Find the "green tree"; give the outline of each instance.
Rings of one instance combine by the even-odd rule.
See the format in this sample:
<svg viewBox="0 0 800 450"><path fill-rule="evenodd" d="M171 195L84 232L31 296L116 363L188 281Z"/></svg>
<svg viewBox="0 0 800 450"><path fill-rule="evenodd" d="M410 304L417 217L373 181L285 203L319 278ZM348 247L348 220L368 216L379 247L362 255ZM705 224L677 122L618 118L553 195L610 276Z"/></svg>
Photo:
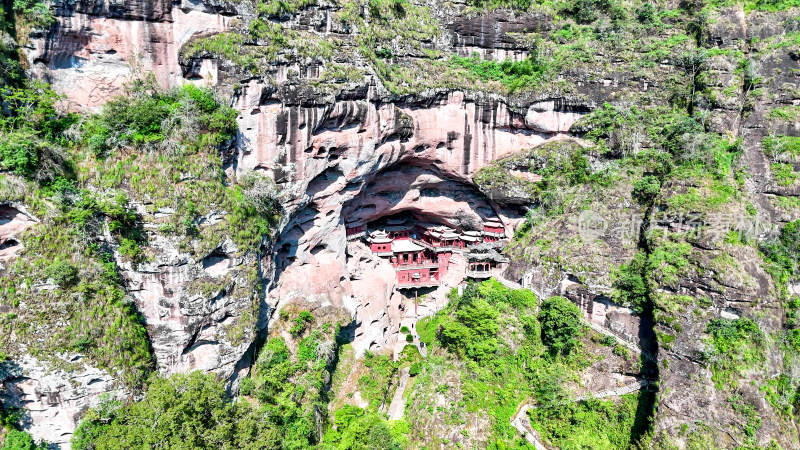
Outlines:
<svg viewBox="0 0 800 450"><path fill-rule="evenodd" d="M651 175L647 175L636 181L634 185L633 195L640 203L645 204L653 200L659 192L661 188L661 184L657 177Z"/></svg>
<svg viewBox="0 0 800 450"><path fill-rule="evenodd" d="M622 304L631 306L636 311L640 313L644 310L648 300L648 286L644 276L647 265L647 255L643 252L638 252L630 263L621 265L618 271L614 272L614 299Z"/></svg>
<svg viewBox="0 0 800 450"><path fill-rule="evenodd" d="M400 427L394 427L377 413L367 414L363 409L349 405L345 405L335 412L335 419L336 429L328 431L323 438L321 447L325 449L352 450L400 450L404 432L408 431Z"/></svg>
<svg viewBox="0 0 800 450"><path fill-rule="evenodd" d="M6 438L2 450L45 450L49 447L46 442L35 443L31 435L27 432L15 430L10 430L6 436Z"/></svg>
<svg viewBox="0 0 800 450"><path fill-rule="evenodd" d="M499 330L499 324L497 323L498 311L485 300L481 298L473 299L467 296L469 303L463 305L463 300L455 314L456 320L450 320L443 322L440 336L443 343L461 355L477 361L486 359L496 352L498 345L496 335Z"/></svg>
<svg viewBox="0 0 800 450"><path fill-rule="evenodd" d="M581 312L578 306L565 298L556 296L543 302L539 316L543 343L548 346L554 355L568 355L578 343L578 339L583 333L585 328L582 322Z"/></svg>

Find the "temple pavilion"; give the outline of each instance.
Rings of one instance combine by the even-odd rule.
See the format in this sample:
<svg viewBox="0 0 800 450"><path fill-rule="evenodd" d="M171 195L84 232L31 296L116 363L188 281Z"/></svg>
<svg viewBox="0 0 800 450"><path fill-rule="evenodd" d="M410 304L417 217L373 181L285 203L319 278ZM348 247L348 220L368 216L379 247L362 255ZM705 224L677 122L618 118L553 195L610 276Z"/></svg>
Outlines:
<svg viewBox="0 0 800 450"><path fill-rule="evenodd" d="M482 230L467 230L459 232L449 226L413 221L406 217L393 217L374 223L365 224L358 222L347 223L346 229L348 241L369 234L366 240L373 254L388 259L396 272L398 289L417 288L438 286L447 271L452 253L457 252L465 254L469 264L466 275L473 278L488 278L498 271L504 269L508 262L496 249L499 240L505 238L505 229L501 222L494 220L487 220L483 225Z"/></svg>

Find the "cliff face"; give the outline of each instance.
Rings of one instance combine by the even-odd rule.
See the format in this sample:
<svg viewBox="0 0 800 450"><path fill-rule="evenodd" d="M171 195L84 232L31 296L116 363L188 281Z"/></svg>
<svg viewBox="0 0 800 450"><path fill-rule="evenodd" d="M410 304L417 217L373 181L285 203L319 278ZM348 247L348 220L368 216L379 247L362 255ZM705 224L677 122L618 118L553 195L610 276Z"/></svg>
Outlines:
<svg viewBox="0 0 800 450"><path fill-rule="evenodd" d="M148 231L151 262L134 264L118 256L125 288L145 323L159 373L166 375L200 369L221 374L236 390L242 371L250 366L257 335L266 331L271 313L293 304L310 309L337 307L352 314L353 347L358 352L393 348L401 325L401 297L395 292L393 270L357 246L347 246L344 222L367 221L404 211L461 227L478 229L484 219L500 214L509 226L520 220L516 212L502 212L472 185L470 175L498 157L560 137L589 109L558 98L512 103L501 95L461 90L443 90L402 98L393 97L373 74L329 89L312 84L319 71L293 63L270 66L271 78L236 81L241 68L217 58L186 59L181 54L187 43L223 32L253 16L251 12L209 4L133 3L114 4L81 2L56 8L57 21L48 32L30 40L24 49L33 74L66 96L66 107L75 111L97 107L123 92L123 84L138 73L152 72L163 88L189 83L214 86L233 94L240 130L235 152L225 157L232 175L261 170L277 181L284 196L283 219L272 251L258 261L227 241L208 251L186 252L184 244L160 232L155 224L174 214L167 208L155 209L145 200L137 209ZM22 365L18 377L7 380L10 404L36 408L30 430L35 436L66 447L83 410L98 404L99 396L113 388L94 389L93 381L79 377L58 386L45 387L46 365ZM466 54L478 48L524 56L525 51L506 42L495 47L492 38L471 29L488 25L461 20L447 42ZM226 211L211 211L205 226L224 221ZM86 393L74 399L68 384ZM264 301L254 295L261 289L268 290ZM301 23L290 25L297 29L309 28ZM46 395L47 402L30 401ZM59 428L45 425L59 420ZM310 77L297 77L298 70Z"/></svg>
<svg viewBox="0 0 800 450"><path fill-rule="evenodd" d="M508 247L512 262L507 277L533 288L540 296L564 295L581 305L589 319L635 341L656 358L660 393L655 416L655 433L684 446L683 424L726 430L742 424L730 392L716 387L704 355L708 323L715 318L756 317L767 334L781 331L784 309L755 247L736 247L723 239L643 234L642 223L680 232L687 213L699 212L704 226L731 211L758 218L765 227L755 237L763 238L779 224L799 218L798 208L776 198L797 199L799 186L777 182L761 141L769 135L800 135L798 123L768 116L772 108L799 103L794 48L755 43L783 36L792 13L746 13L739 6L722 12L690 47L716 50L703 64L702 80L678 61L678 45L657 61L636 65L607 43L560 71L538 90L514 91L461 72L441 55L520 61L553 51L531 35L554 31L553 17L544 13L468 13L461 4L415 5L396 25L399 38L381 36L379 17L358 4L367 21L348 23L339 2L325 2L280 13L269 23L286 36L281 46L276 35L256 33L261 15L251 3L142 1L55 3L56 22L45 32L32 36L23 48L31 73L65 95L65 107L76 111L98 107L120 93L127 78L150 71L164 88L190 83L213 87L238 110L239 136L223 158L229 177L257 171L274 178L283 196L283 216L275 236L262 253L243 251L230 241L191 244L194 250L158 229L156 222L174 212L142 201L136 206L148 227L151 262L133 265L117 253L125 288L144 319L159 373L167 374L198 369L221 374L235 391L275 311L295 304L311 310L335 307L349 312L355 353L392 348L397 342L403 305L390 267L345 237L345 223L371 221L403 211L463 229L478 229L487 218L499 217L509 232L524 222L525 206L541 206L524 187L539 181L548 165L504 166L515 185L474 184L473 175L501 160L546 143L564 143L574 153L593 142L571 143L593 127L582 127L581 119L605 104L656 108L684 94L677 87L689 84L703 90L702 98L688 102L704 112L705 128L742 139L741 182L731 203L709 210L679 205L687 193L707 188L703 180L680 175L664 178L650 203L634 198L636 180L656 171L632 167L607 185L570 187L561 214L540 221ZM12 402L30 409L33 435L65 446L81 412L97 404L99 395L115 388L109 375L91 367L47 388L46 364L28 360L7 383ZM759 444L774 439L789 447L797 443L793 424L759 393L770 371L753 369L742 377L737 393L760 414ZM642 252L649 258L680 245L680 268L667 258L647 277L649 308L635 310L617 303L617 270ZM16 255L14 236L36 220L14 205L0 207L0 265ZM648 145L645 129L625 123L626 130L605 139L633 155ZM587 163L597 172L616 165L622 154L594 152ZM789 373L775 345L766 349L766 368ZM203 219L208 227L227 220L231 212L216 208ZM385 57L361 55L363 35ZM586 224L596 215L606 225L586 237ZM745 442L740 432L724 433L724 446ZM739 65L743 55L755 72L747 82Z"/></svg>
<svg viewBox="0 0 800 450"><path fill-rule="evenodd" d="M152 72L163 86L172 86L182 83L184 79L178 56L180 48L191 38L197 34L225 31L234 17L216 12L212 6L190 3L177 7L168 1L104 2L82 1L78 2L56 2L55 13L59 19L41 38L31 39L24 49L32 72L36 77L48 82L58 91L65 93L68 107L73 110L96 107L122 92L124 82L136 71Z"/></svg>

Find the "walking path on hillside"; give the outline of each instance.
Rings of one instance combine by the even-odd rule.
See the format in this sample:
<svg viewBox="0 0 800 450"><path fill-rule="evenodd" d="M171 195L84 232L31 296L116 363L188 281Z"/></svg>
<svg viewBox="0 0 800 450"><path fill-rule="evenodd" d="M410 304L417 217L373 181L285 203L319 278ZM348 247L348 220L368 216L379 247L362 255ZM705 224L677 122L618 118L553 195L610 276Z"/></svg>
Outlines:
<svg viewBox="0 0 800 450"><path fill-rule="evenodd" d="M398 420L403 418L405 403L404 392L410 377L410 369L407 367L402 369L398 384L388 410L389 420Z"/></svg>
<svg viewBox="0 0 800 450"><path fill-rule="evenodd" d="M538 433L533 429L528 415L528 411L536 407L524 401L520 406L516 415L510 421L511 425L518 430L523 437L538 450L546 450L546 448L539 439ZM605 390L580 396L571 401L576 402L590 398L596 398L598 399L615 396L619 396L635 392L651 384L651 381L643 379L636 382L623 386Z"/></svg>

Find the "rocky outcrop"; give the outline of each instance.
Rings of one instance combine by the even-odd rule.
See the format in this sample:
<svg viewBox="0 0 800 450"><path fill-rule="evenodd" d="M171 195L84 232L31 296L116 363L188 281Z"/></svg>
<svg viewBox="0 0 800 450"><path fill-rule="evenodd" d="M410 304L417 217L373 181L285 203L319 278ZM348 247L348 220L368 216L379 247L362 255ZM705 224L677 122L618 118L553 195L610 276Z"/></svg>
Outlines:
<svg viewBox="0 0 800 450"><path fill-rule="evenodd" d="M32 39L25 49L34 76L50 83L56 91L66 94L67 106L73 110L97 107L113 97L123 93L124 83L137 73L152 72L159 83L165 87L178 85L186 82L178 57L180 48L194 36L228 29L233 18L189 2L178 7L167 1L104 2L82 1L75 4L65 2L56 9L59 18L44 39ZM208 79L193 78L192 82L208 84L216 82L216 63L208 62L201 71Z"/></svg>
<svg viewBox="0 0 800 450"><path fill-rule="evenodd" d="M37 440L41 439L59 448L67 449L71 447L70 440L78 421L89 408L97 406L104 395L114 398L122 397L126 393L119 388L114 377L102 370L88 366L80 355L61 355L57 365L38 360L27 354L22 359L0 363L0 376L5 390L0 390L2 404L23 409L24 413L22 420L23 425Z"/></svg>
<svg viewBox="0 0 800 450"><path fill-rule="evenodd" d="M241 110L240 168L261 168L273 173L277 182L305 183L331 165L340 165L344 174L353 171L377 171L402 160L423 160L434 164L440 170L456 177L464 178L495 159L522 149L533 147L556 135L564 133L584 114L554 102L538 102L519 112L500 98L454 92L437 95L422 102L384 102L375 94L366 93L363 98L338 101L312 106L304 106L303 96L284 94L264 98L259 83L252 82L243 91L236 107Z"/></svg>
<svg viewBox="0 0 800 450"><path fill-rule="evenodd" d="M357 358L366 350L377 351L391 345L388 339L388 329L398 329L402 311L404 307L402 295L394 290L396 279L394 269L383 259L373 255L370 249L358 242L350 242L347 248L347 269L349 273L352 290L352 299L356 301L353 327L352 344Z"/></svg>
<svg viewBox="0 0 800 450"><path fill-rule="evenodd" d="M195 370L218 373L225 379L237 380L238 372L250 364L241 361L253 355L247 353L256 337L260 307L259 283L254 278L259 263L253 254L238 254L236 246L229 242L224 243L210 254L199 260L177 249L174 241L165 237L159 237L149 245L156 253L154 262L135 265L120 259L123 279L138 311L143 315L158 369L162 374L185 373Z"/></svg>
<svg viewBox="0 0 800 450"><path fill-rule="evenodd" d="M348 222L367 222L408 210L422 219L444 223L463 229L480 229L482 222L501 213L496 206L473 186L470 175L498 157L554 139L559 139L582 114L572 110L558 110L555 102L534 104L523 114L516 112L500 98L483 96L472 98L464 92L452 92L427 99L423 104L417 101L385 102L366 93L365 97L312 105L321 99L293 90L264 95L264 88L253 82L242 90L237 106L242 111L237 170L263 170L273 177L291 197L284 205L287 216L275 245L276 279L268 301L275 306L294 298L315 299L320 306L329 304L346 307L349 303L392 311L397 300L384 294L382 300L358 298L361 292L348 262L344 224ZM355 335L378 333L363 348L384 348L399 328L399 323L374 325L361 321ZM503 220L511 227L520 217L502 215ZM360 280L382 278L378 270Z"/></svg>
<svg viewBox="0 0 800 450"><path fill-rule="evenodd" d="M21 233L28 228L38 222L34 217L26 212L24 207L11 203L0 203L0 269L2 269L2 264L11 260L21 249L21 243L15 238Z"/></svg>

